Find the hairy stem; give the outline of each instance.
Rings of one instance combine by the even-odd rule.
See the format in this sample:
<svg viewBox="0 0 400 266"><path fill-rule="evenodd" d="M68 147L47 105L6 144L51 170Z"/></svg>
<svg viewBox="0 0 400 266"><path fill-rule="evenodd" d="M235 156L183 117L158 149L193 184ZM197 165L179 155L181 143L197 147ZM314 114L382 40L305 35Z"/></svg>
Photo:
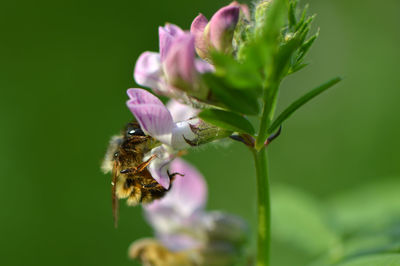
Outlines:
<svg viewBox="0 0 400 266"><path fill-rule="evenodd" d="M258 216L258 226L257 239L258 237L257 245L258 249L257 254L257 266L269 266L270 253L271 231L271 218L270 195L269 180L268 176L267 153L265 146L258 151L254 149L252 150L254 157L256 170L257 180L257 196L258 206L257 210Z"/></svg>

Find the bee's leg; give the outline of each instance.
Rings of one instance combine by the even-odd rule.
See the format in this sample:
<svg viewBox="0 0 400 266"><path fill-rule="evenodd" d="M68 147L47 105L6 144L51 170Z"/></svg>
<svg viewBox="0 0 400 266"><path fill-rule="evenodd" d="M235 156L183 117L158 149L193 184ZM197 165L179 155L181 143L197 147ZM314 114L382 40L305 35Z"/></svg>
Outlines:
<svg viewBox="0 0 400 266"><path fill-rule="evenodd" d="M155 159L157 157L156 155L152 155L149 159L142 163L138 165L135 172L141 172L149 165L151 161Z"/></svg>
<svg viewBox="0 0 400 266"><path fill-rule="evenodd" d="M136 168L126 168L128 169L124 169L120 171L121 174L125 174L133 172L137 171L136 170Z"/></svg>
<svg viewBox="0 0 400 266"><path fill-rule="evenodd" d="M146 184L142 184L142 187L145 188L153 188L159 185L157 182L153 182L155 183Z"/></svg>
<svg viewBox="0 0 400 266"><path fill-rule="evenodd" d="M176 172L171 174L168 169L167 172L167 173L170 179L173 180L174 180L175 176L177 176L178 175L183 177L185 175Z"/></svg>
<svg viewBox="0 0 400 266"><path fill-rule="evenodd" d="M123 174L132 173L139 173L143 171L150 163L152 160L156 158L156 155L152 155L149 159L144 162L140 164L136 167L124 169L119 172Z"/></svg>

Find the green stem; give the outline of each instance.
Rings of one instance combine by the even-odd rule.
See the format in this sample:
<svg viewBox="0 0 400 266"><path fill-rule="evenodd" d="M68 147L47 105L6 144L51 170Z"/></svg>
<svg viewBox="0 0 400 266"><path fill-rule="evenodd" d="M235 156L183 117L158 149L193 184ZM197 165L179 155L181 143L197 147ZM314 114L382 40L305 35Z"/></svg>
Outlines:
<svg viewBox="0 0 400 266"><path fill-rule="evenodd" d="M268 173L267 154L266 148L264 144L269 135L268 129L273 118L276 107L277 96L278 94L279 82L270 82L266 89L266 94L264 100L264 105L258 135L255 143L255 147L252 151L254 156L257 177L258 219L258 240L257 262L257 266L270 266L271 224L270 190Z"/></svg>
<svg viewBox="0 0 400 266"><path fill-rule="evenodd" d="M259 150L264 147L264 143L270 133L268 130L273 118L275 112L278 95L279 82L270 82L268 87L265 88L266 94L264 98L264 102L263 111L261 119L257 138L255 144L255 149Z"/></svg>
<svg viewBox="0 0 400 266"><path fill-rule="evenodd" d="M258 239L257 244L257 266L269 266L270 253L271 231L271 216L270 197L269 180L268 176L267 159L267 152L265 146L261 150L257 151L254 149L252 150L254 157L256 170L257 180L257 192L258 210L257 208L258 216L258 230L257 235Z"/></svg>

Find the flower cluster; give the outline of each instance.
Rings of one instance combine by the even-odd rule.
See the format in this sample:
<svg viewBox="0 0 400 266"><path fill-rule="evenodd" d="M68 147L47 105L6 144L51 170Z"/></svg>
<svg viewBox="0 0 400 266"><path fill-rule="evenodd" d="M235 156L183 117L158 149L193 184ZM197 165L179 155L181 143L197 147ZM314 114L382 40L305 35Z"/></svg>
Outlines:
<svg viewBox="0 0 400 266"><path fill-rule="evenodd" d="M218 139L230 136L232 131L205 122L196 116L202 107L209 105L211 97L210 87L202 80L202 74L215 71L209 55L213 50L231 54L233 50L232 44L235 28L240 16L240 10L248 11L247 7L234 2L229 5L220 9L209 21L201 14L194 19L190 31L185 31L173 24L168 24L163 27L159 27L159 53L146 51L140 55L135 66L134 77L138 84L152 89L154 93L174 99L170 101L167 107L155 96L143 89L128 89L127 93L130 99L126 102L128 107L135 117L144 132L158 141L161 145L156 147L144 156L144 161L156 154L155 159L149 164L148 168L154 179L166 189L170 187L169 167L170 163L182 150Z"/></svg>
<svg viewBox="0 0 400 266"><path fill-rule="evenodd" d="M246 6L234 2L220 9L209 21L201 14L194 19L190 31L185 31L172 23L159 28L159 53L145 52L138 58L134 72L134 78L138 84L151 89L155 94L172 98L165 106L154 94L140 88L128 89L127 93L129 98L127 105L145 134L152 137L158 143L142 157L144 162L151 160L147 168L153 178L169 192L161 199L149 204L143 205L147 219L155 230L157 238L137 240L131 245L130 256L141 260L144 265L232 265L240 258L246 238L247 228L245 222L238 217L217 211L209 212L204 210L207 193L207 189L204 179L197 171L182 160L177 158L183 150L229 136L235 131L206 122L197 115L202 109L216 103L209 85L203 80L203 74L216 72L210 55L215 51L230 55L234 53L233 40L235 28L241 16L248 16L248 10ZM171 180L171 173L180 174Z"/></svg>
<svg viewBox="0 0 400 266"><path fill-rule="evenodd" d="M235 27L238 22L241 6L236 1L231 4L221 9L211 18L210 22L201 14L193 20L190 31L184 31L176 25L168 24L163 27L159 27L159 53L151 52L144 52L139 58L136 64L134 72L134 78L138 84L152 89L155 93L177 99L187 103L192 103L195 101L206 101L209 96L209 89L205 83L201 80L201 74L214 71L214 67L210 62L210 52L214 50L232 53L233 49L232 44ZM243 6L242 10L248 10ZM200 58L196 58L196 53Z"/></svg>
<svg viewBox="0 0 400 266"><path fill-rule="evenodd" d="M233 265L242 249L246 231L242 220L226 213L205 211L206 186L201 176L192 168L179 159L186 149L227 137L241 142L248 146L254 157L258 184L258 242L257 265L269 265L270 205L266 158L266 146L281 133L281 125L300 107L338 82L339 78L333 79L315 88L295 101L275 117L280 83L285 77L298 71L307 65L302 61L318 35L308 36L314 16L307 17L306 7L299 18L297 15L297 0L259 0L252 11L245 5L234 2L220 9L209 19L200 13L191 23L190 30L186 31L175 25L169 24L159 28L159 52L144 52L138 58L134 71L134 80L141 86L151 89L154 94L141 88L128 89L127 106L137 120L133 124L138 127L123 134L112 141L104 169L113 171L114 199L119 195L118 189L122 187L133 204L153 202L144 206L146 217L155 230L157 238L134 241L130 250L131 257L138 258L146 265ZM171 99L166 106L155 94Z"/></svg>

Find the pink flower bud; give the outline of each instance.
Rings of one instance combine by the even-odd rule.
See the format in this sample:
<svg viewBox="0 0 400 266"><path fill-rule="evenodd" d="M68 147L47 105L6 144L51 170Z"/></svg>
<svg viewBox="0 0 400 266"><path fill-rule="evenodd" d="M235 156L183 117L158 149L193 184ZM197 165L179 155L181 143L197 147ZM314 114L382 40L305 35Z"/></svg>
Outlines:
<svg viewBox="0 0 400 266"><path fill-rule="evenodd" d="M231 52L232 48L232 42L234 31L238 21L240 12L240 6L236 5L230 5L225 7L224 7L219 10L214 14L209 23L209 36L211 45L219 51L224 52Z"/></svg>
<svg viewBox="0 0 400 266"><path fill-rule="evenodd" d="M189 90L193 85L196 81L197 72L195 65L195 59L194 36L188 33L186 33L177 37L172 41L168 52L165 57L164 66L164 70L168 83L178 88L185 90Z"/></svg>
<svg viewBox="0 0 400 266"><path fill-rule="evenodd" d="M195 39L195 46L197 54L202 58L207 58L208 56L209 44L204 32L208 22L207 18L202 14L200 14L192 21L190 32L194 35Z"/></svg>
<svg viewBox="0 0 400 266"><path fill-rule="evenodd" d="M241 8L244 12L243 6L236 2L232 2L231 4L220 9L215 13L209 22L206 17L200 14L194 19L191 25L191 32L195 37L195 43L196 51L201 58L205 59L209 59L209 54L210 48L221 52L228 53L232 52L232 42L235 29L238 22Z"/></svg>

